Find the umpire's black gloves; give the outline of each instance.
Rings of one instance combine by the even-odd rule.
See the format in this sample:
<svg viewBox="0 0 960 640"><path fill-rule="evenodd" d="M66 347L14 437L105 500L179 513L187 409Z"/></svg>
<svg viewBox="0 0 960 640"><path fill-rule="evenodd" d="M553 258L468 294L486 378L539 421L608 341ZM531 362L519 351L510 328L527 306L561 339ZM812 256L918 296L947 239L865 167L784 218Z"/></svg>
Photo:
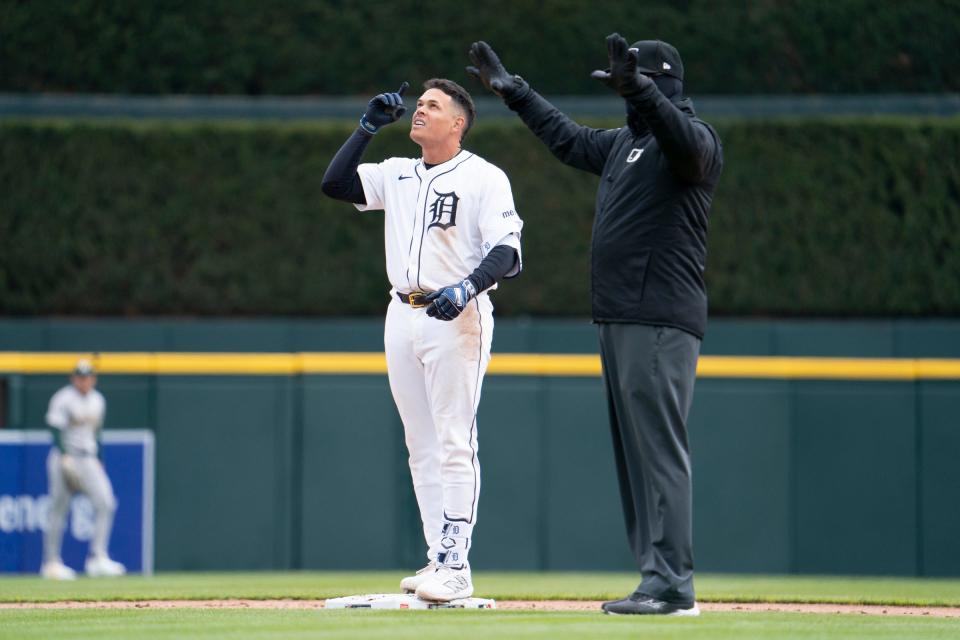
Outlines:
<svg viewBox="0 0 960 640"><path fill-rule="evenodd" d="M507 71L494 51L486 42L480 41L472 44L468 53L473 66L467 66L466 70L468 74L480 80L486 88L504 99L507 104L514 102L526 96L529 91L529 86L520 76L511 74Z"/></svg>
<svg viewBox="0 0 960 640"><path fill-rule="evenodd" d="M605 70L596 70L591 73L591 77L599 80L628 100L637 96L653 84L653 80L640 72L637 67L637 50L629 49L627 41L617 33L613 33L606 38L609 62L609 68Z"/></svg>
<svg viewBox="0 0 960 640"><path fill-rule="evenodd" d="M360 126L368 133L375 134L381 127L396 121L406 112L406 108L403 104L402 95L409 86L409 82L404 81L397 92L379 94L369 101L367 110L360 120Z"/></svg>
<svg viewBox="0 0 960 640"><path fill-rule="evenodd" d="M477 295L477 289L468 277L457 284L448 286L429 294L425 298L428 304L426 311L428 316L442 320L449 321L456 319L461 313L469 301Z"/></svg>

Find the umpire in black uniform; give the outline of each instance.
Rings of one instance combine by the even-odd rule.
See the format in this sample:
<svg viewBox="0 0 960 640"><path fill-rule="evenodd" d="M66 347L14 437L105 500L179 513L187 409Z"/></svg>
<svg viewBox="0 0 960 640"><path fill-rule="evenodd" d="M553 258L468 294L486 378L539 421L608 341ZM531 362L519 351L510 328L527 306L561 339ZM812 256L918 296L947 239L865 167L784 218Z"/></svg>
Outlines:
<svg viewBox="0 0 960 640"><path fill-rule="evenodd" d="M722 169L722 143L711 126L696 118L691 101L683 98L683 65L677 49L661 41L639 41L630 47L618 33L607 37L609 69L591 74L625 98L627 126L608 130L579 126L539 95L519 76L509 74L486 42L473 43L469 53L473 65L466 70L502 99L564 164L600 175L592 237L592 312L599 329L600 347L620 490L629 541L643 578L636 591L623 599L602 605L607 613L698 615L693 585L691 468L686 423L692 399L699 349L706 325L707 307L704 277L709 209Z"/></svg>

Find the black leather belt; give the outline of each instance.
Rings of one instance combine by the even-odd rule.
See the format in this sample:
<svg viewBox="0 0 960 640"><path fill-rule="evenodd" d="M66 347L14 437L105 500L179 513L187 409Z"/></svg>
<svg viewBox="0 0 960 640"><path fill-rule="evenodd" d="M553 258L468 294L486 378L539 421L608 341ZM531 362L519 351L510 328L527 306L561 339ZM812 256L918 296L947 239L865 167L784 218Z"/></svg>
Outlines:
<svg viewBox="0 0 960 640"><path fill-rule="evenodd" d="M396 293L401 302L408 304L413 308L419 308L427 306L428 302L426 300L427 293L421 292L412 292L409 294L398 292Z"/></svg>

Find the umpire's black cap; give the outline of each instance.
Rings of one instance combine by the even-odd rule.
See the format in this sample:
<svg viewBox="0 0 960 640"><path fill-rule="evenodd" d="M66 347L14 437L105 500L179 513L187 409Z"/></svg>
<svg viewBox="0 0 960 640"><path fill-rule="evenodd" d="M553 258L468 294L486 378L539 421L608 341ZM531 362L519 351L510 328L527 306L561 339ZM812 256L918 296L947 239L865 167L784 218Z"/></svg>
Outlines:
<svg viewBox="0 0 960 640"><path fill-rule="evenodd" d="M642 73L649 75L668 75L683 81L683 65L678 50L668 43L657 40L643 40L633 44L630 48L637 50L638 62L638 70Z"/></svg>

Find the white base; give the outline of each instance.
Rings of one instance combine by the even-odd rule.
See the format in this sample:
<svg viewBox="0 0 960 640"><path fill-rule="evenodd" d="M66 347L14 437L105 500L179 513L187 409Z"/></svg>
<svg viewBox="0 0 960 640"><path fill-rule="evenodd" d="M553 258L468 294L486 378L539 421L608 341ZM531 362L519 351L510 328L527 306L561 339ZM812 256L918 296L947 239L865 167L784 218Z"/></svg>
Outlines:
<svg viewBox="0 0 960 640"><path fill-rule="evenodd" d="M496 603L493 599L471 598L458 599L447 602L434 602L423 600L412 594L378 594L358 595L327 599L325 603L325 609L388 609L392 610L403 609L417 610L454 608L459 609L496 609Z"/></svg>

